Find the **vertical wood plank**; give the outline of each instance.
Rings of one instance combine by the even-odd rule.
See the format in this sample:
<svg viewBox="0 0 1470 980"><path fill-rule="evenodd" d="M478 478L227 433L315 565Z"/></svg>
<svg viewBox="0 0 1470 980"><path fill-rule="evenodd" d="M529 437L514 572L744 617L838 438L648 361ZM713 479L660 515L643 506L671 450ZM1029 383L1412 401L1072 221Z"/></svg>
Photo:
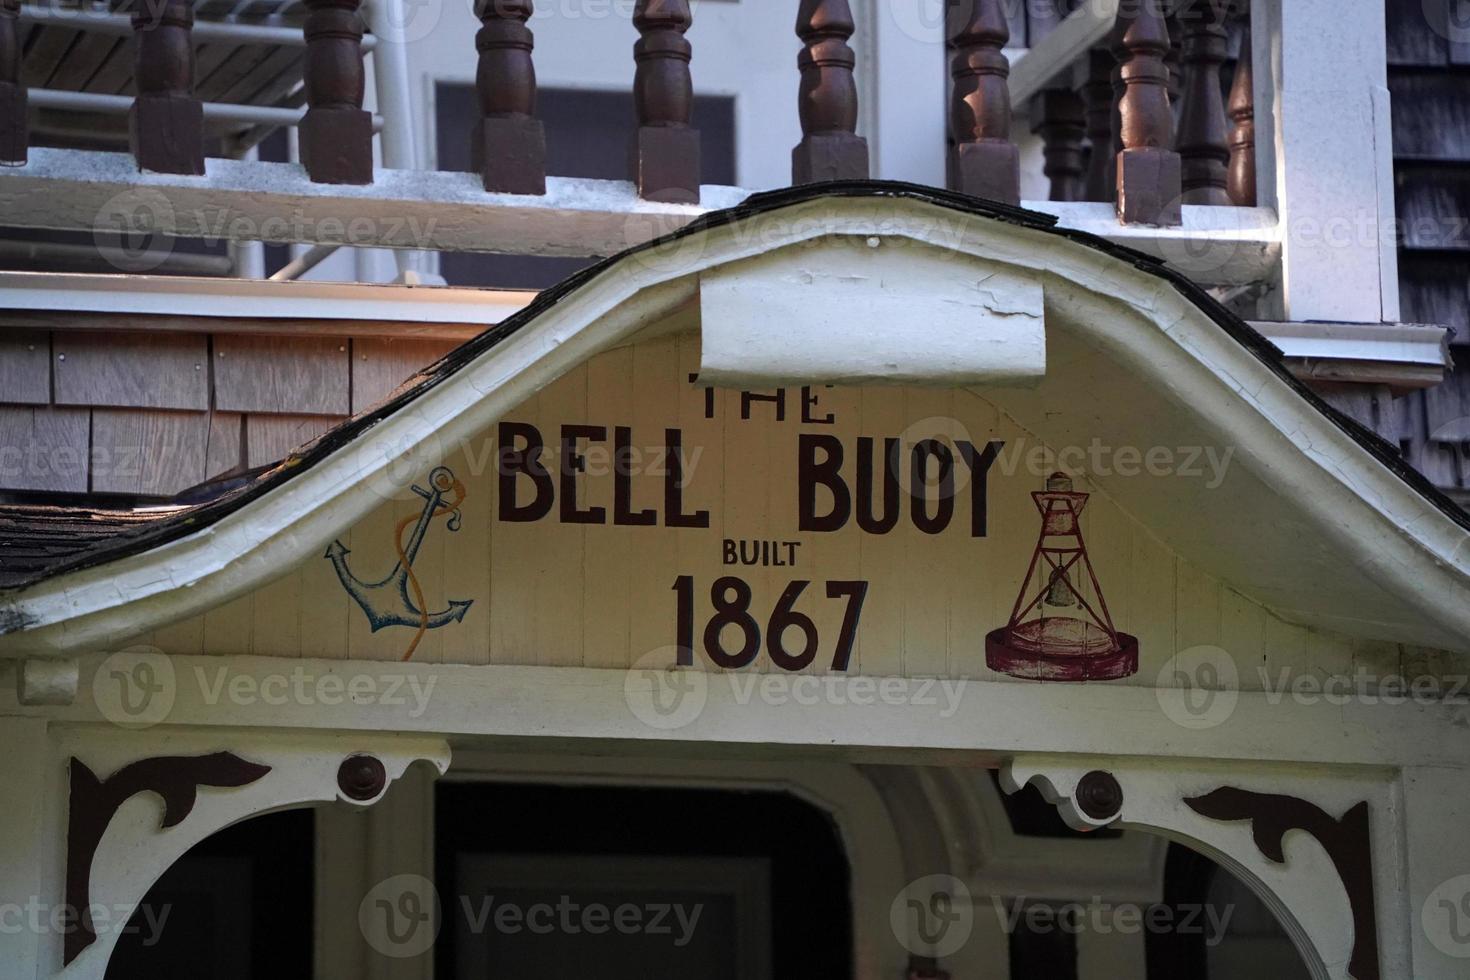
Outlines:
<svg viewBox="0 0 1470 980"><path fill-rule="evenodd" d="M300 637L300 656L309 659L346 659L350 654L351 617L363 617L361 611L345 592L330 563L322 553L307 559L299 568L298 585L300 592L299 616L301 624ZM342 536L344 541L352 535L349 530Z"/></svg>
<svg viewBox="0 0 1470 980"><path fill-rule="evenodd" d="M982 539L973 536L974 484L978 479L966 462L960 449L956 445L956 507L954 521L943 536L947 541L945 564L952 571L943 577L949 610L949 648L946 676L977 679L986 676L985 635L1000 624L993 623L991 613L996 578L984 570L995 566L995 525L992 512L998 465L993 463L989 474L986 505L987 533ZM983 454L991 441L1000 438L1000 418L993 405L969 391L957 389L951 392L952 413L956 422L952 437L972 443L977 453Z"/></svg>
<svg viewBox="0 0 1470 980"><path fill-rule="evenodd" d="M912 388L904 391L907 439L902 485L909 487L911 499L905 501L905 511L895 532L902 535L903 547L900 581L914 582L924 580L936 565L934 554L943 550L939 536L926 535L915 527L910 515L914 506L912 495L931 497L915 479L911 463L913 443L935 436L934 425L923 423L952 418L952 399L949 390ZM947 596L939 589L905 589L903 608L903 671L908 676L939 676L946 671L949 628ZM929 473L937 473L937 464L930 463Z"/></svg>
<svg viewBox="0 0 1470 980"><path fill-rule="evenodd" d="M246 655L252 650L253 630L255 615L255 593L243 596L208 611L203 617L205 653L215 655Z"/></svg>
<svg viewBox="0 0 1470 980"><path fill-rule="evenodd" d="M638 511L651 507L661 514L664 486L661 471L656 472L648 453L650 440L662 440L662 431L672 415L678 419L680 354L678 338L669 337L633 346L630 375L634 397L629 417L637 454L630 488L631 510ZM683 532L661 526L634 529L629 537L637 537L639 562L648 569L657 569L667 581L653 581L645 587L630 589L628 623L628 653L631 663L675 644L676 599L673 590L675 576L694 572L679 563L678 538ZM707 608L707 581L702 590L696 582L695 597L696 620ZM660 655L655 662L664 667L674 658ZM695 664L703 663L703 655L696 651Z"/></svg>
<svg viewBox="0 0 1470 980"><path fill-rule="evenodd" d="M827 582L863 580L861 556L864 535L851 518L845 532L817 536L800 532L794 481L800 437L803 433L834 436L852 453L862 429L862 388L853 386L815 386L810 393L817 402L806 410L813 419L833 418L833 424L803 424L803 395L800 386L788 391L792 424L779 432L773 446L772 508L777 517L771 538L780 541L801 541L796 567L782 570L781 584L798 578L812 581L797 608L811 616L817 626L820 642L816 658L803 673L830 674L849 599L827 597ZM862 672L860 645L854 644L845 676L855 676ZM850 475L856 472L850 459L846 468ZM792 630L793 645L801 634ZM860 620L858 637L865 628Z"/></svg>
<svg viewBox="0 0 1470 980"><path fill-rule="evenodd" d="M406 487L394 498L385 500L369 516L358 522L342 540L350 551L348 556L350 573L363 581L376 582L388 575L398 561L393 538L397 521L413 507L413 500L419 500ZM356 602L349 599L352 605L348 614L348 648L351 659L383 661L401 660L413 636L408 627L390 626L374 632L366 615Z"/></svg>
<svg viewBox="0 0 1470 980"><path fill-rule="evenodd" d="M461 529L445 541L442 576L446 599L470 598L474 601L461 624L443 629L442 650L432 650L445 662L488 664L491 656L491 605L489 597L495 593L492 572L494 509L493 485L495 460L492 428L478 434L452 458L450 465L466 487L467 495L461 506Z"/></svg>
<svg viewBox="0 0 1470 980"><path fill-rule="evenodd" d="M313 617L304 616L302 583L303 571L298 567L291 570L256 591L253 609L250 650L253 655L298 658L302 655L303 633L327 629L330 621L320 623Z"/></svg>
<svg viewBox="0 0 1470 980"><path fill-rule="evenodd" d="M1129 632L1139 637L1139 673L1125 682L1133 686L1153 686L1166 663L1190 644L1180 642L1184 637L1177 635L1178 559L1142 525L1135 523L1132 537L1133 551L1132 562L1135 602Z"/></svg>
<svg viewBox="0 0 1470 980"><path fill-rule="evenodd" d="M743 474L735 470L736 448L723 444L723 434L739 415L739 393L726 389L716 389L714 418L706 418L706 391L689 380L700 368L699 334L691 328L675 336L676 365L669 404L674 410L674 426L682 432L683 458L681 466L685 487L683 506L685 512L709 511L707 528L666 528L673 541L674 565L678 575L690 575L694 578L695 638L695 664L711 668L703 643L703 625L713 613L709 592L716 579L727 574L741 574L744 570L722 565L721 539L741 526L727 510L735 496L764 496L763 489L752 482L758 461ZM674 592L665 592L664 636L672 639L674 626ZM672 454L658 469L660 484L657 500L664 499L662 486L672 462ZM769 660L758 654L752 670L768 669ZM663 426L655 427L646 438L650 441L663 439ZM757 441L755 449L764 460L764 444ZM668 575L663 587L672 589L674 575ZM692 315L684 320L685 327L694 327ZM751 582L754 590L764 589L761 582ZM727 640L726 649L736 648L733 640ZM738 482L732 484L720 479L721 475ZM758 597L752 607L760 609ZM667 527L668 514L661 516Z"/></svg>
<svg viewBox="0 0 1470 980"><path fill-rule="evenodd" d="M535 641L534 662L538 664L574 666L581 665L585 623L583 600L586 577L584 527L550 518L530 526L537 543L528 570L533 578L531 609ZM547 446L547 465L556 486L558 508L569 503L562 492L560 452L561 428L563 424L581 424L587 421L587 370L585 364L576 367L541 391L538 400L538 413ZM585 494L585 479L577 479L578 494Z"/></svg>
<svg viewBox="0 0 1470 980"><path fill-rule="evenodd" d="M904 599L901 591L892 587L895 572L905 560L905 546L901 530L896 528L887 534L863 534L859 540L860 577L874 583L867 594L852 672L873 676L898 676L904 672ZM881 387L860 388L859 413L861 434L875 439L875 485L881 489L884 438L895 438L904 430L906 423L903 395L901 389ZM875 496L874 509L881 515L881 497ZM906 457L900 456L900 465L906 465ZM903 499L900 506L906 510L907 500Z"/></svg>
<svg viewBox="0 0 1470 980"><path fill-rule="evenodd" d="M206 654L205 641L204 616L193 617L156 629L147 641L166 653L178 656L194 656Z"/></svg>
<svg viewBox="0 0 1470 980"><path fill-rule="evenodd" d="M634 575L630 574L629 562L647 536L658 530L614 525L613 484L617 467L629 465L613 458L617 426L630 424L634 409L633 377L635 366L634 348L630 346L602 353L587 363L587 389L588 421L608 427L605 440L598 446L599 456L588 455L588 468L594 475L584 483L582 506L604 507L609 524L586 536L583 600L585 611L582 664L591 667L626 667L631 661L628 617L632 602ZM664 584L658 580L643 586L659 592Z"/></svg>
<svg viewBox="0 0 1470 980"><path fill-rule="evenodd" d="M492 662L497 663L535 665L536 661L535 609L537 578L533 573L537 560L537 524L502 521L498 515L492 538L494 545L491 555L491 580L496 585L490 596L491 642ZM504 415L504 421L541 425L538 393ZM509 502L501 498L498 485L495 491L497 515L504 513ZM497 452L521 448L519 443L514 446L502 441L497 429ZM528 495L527 480L518 476L514 484L519 494ZM554 460L543 451L539 461L548 468L554 465Z"/></svg>

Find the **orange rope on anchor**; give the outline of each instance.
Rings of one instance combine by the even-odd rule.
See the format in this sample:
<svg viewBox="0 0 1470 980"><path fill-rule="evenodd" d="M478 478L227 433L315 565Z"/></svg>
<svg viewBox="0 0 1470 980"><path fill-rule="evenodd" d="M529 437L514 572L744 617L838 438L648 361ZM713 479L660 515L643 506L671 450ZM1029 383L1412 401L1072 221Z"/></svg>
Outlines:
<svg viewBox="0 0 1470 980"><path fill-rule="evenodd" d="M402 536L406 529L418 521L420 515L412 515L401 520L395 529L394 540L399 561L406 570L407 580L412 591L416 606L419 611L420 620L415 636L401 659L405 662L411 658L427 630L429 617L424 593L408 558ZM467 492L462 482L455 478L453 484L454 498L451 503L441 500L430 520L442 513L456 511L465 498Z"/></svg>

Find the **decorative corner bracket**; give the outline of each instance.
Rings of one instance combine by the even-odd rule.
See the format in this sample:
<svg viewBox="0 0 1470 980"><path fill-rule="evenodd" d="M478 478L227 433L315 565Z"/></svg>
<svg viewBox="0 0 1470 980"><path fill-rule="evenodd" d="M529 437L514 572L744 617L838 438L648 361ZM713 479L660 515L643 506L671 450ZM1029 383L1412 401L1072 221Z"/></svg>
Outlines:
<svg viewBox="0 0 1470 980"><path fill-rule="evenodd" d="M77 926L65 935L63 964L69 964L97 938L90 914L90 875L97 847L118 809L131 797L146 791L155 793L165 802L161 830L179 825L194 808L199 786L238 787L253 783L271 771L269 766L251 763L227 751L192 757L157 757L133 762L101 781L88 766L73 756L70 760L70 787L65 888L67 906L76 912Z"/></svg>
<svg viewBox="0 0 1470 980"><path fill-rule="evenodd" d="M1320 843L1333 864L1348 895L1355 931L1348 971L1353 980L1381 980L1377 935L1368 802L1357 803L1338 821L1316 805L1296 797L1258 793L1231 787L1222 787L1202 796L1185 798L1183 802L1202 817L1223 821L1250 821L1254 842L1262 854L1273 863L1286 864L1283 847L1285 834L1292 829L1305 831Z"/></svg>

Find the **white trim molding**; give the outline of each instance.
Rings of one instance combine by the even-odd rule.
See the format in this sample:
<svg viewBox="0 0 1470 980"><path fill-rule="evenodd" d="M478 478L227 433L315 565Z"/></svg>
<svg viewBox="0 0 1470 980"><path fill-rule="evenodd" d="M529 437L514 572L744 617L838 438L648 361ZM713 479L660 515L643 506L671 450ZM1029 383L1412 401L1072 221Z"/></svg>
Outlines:
<svg viewBox="0 0 1470 980"><path fill-rule="evenodd" d="M0 200L8 203L6 222L13 226L85 231L110 230L160 231L174 236L422 250L486 252L579 257L612 255L678 229L707 213L742 203L752 192L738 187L704 185L701 205L660 204L639 199L632 182L549 177L546 196L488 194L473 173L378 169L373 184L360 187L311 183L300 164L208 159L206 178L138 172L130 154L33 148L28 165L8 171L0 183ZM1273 209L1185 205L1180 228L1121 225L1111 204L1025 201L1023 207L1057 217L1061 227L1083 231L1139 250L1208 285L1250 285L1275 277L1282 247Z"/></svg>
<svg viewBox="0 0 1470 980"><path fill-rule="evenodd" d="M600 351L624 344L695 297L700 275L733 262L833 236L930 245L948 261L1009 269L1044 283L1048 344L1079 337L1156 404L1138 418L1167 418L1192 427L1184 436L1231 447L1236 462L1210 502L1228 503L1240 517L1236 535L1213 534L1198 518L1203 502L1177 480L1143 504L1125 481L1098 481L1124 510L1146 505L1151 525L1167 527L1179 554L1291 622L1451 650L1465 650L1470 636L1470 532L1320 410L1190 297L1147 269L1061 235L915 199L885 195L876 197L815 196L672 238L651 249L632 252L573 289L537 317L374 423L367 433L307 467L294 462L294 477L201 530L148 551L40 582L0 600L0 613L13 630L0 638L0 651L66 653L95 649L221 604L311 557L372 510L409 475L438 463L459 440L471 438L543 386ZM1096 409L1073 418L1036 413L1034 397L999 388L981 393L1044 439L1154 438L1113 414L1106 391L1069 387L1069 398L1094 397ZM1314 548L1301 550L1268 529L1272 521L1313 528Z"/></svg>

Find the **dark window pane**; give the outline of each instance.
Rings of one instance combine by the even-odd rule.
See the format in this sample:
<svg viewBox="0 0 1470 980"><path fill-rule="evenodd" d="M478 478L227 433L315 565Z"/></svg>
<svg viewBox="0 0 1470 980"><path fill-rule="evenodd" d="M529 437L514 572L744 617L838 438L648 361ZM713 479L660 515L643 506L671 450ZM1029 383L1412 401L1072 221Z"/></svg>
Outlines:
<svg viewBox="0 0 1470 980"><path fill-rule="evenodd" d="M538 94L538 113L546 129L548 174L554 176L623 180L631 179L630 147L636 119L631 92L604 92L564 89L542 89ZM440 270L450 284L544 289L592 263L590 259L443 253ZM436 96L437 161L439 170L467 172L470 168L470 138L478 108L473 86L439 83ZM734 99L726 97L696 96L693 123L701 131L702 183L735 185Z"/></svg>

